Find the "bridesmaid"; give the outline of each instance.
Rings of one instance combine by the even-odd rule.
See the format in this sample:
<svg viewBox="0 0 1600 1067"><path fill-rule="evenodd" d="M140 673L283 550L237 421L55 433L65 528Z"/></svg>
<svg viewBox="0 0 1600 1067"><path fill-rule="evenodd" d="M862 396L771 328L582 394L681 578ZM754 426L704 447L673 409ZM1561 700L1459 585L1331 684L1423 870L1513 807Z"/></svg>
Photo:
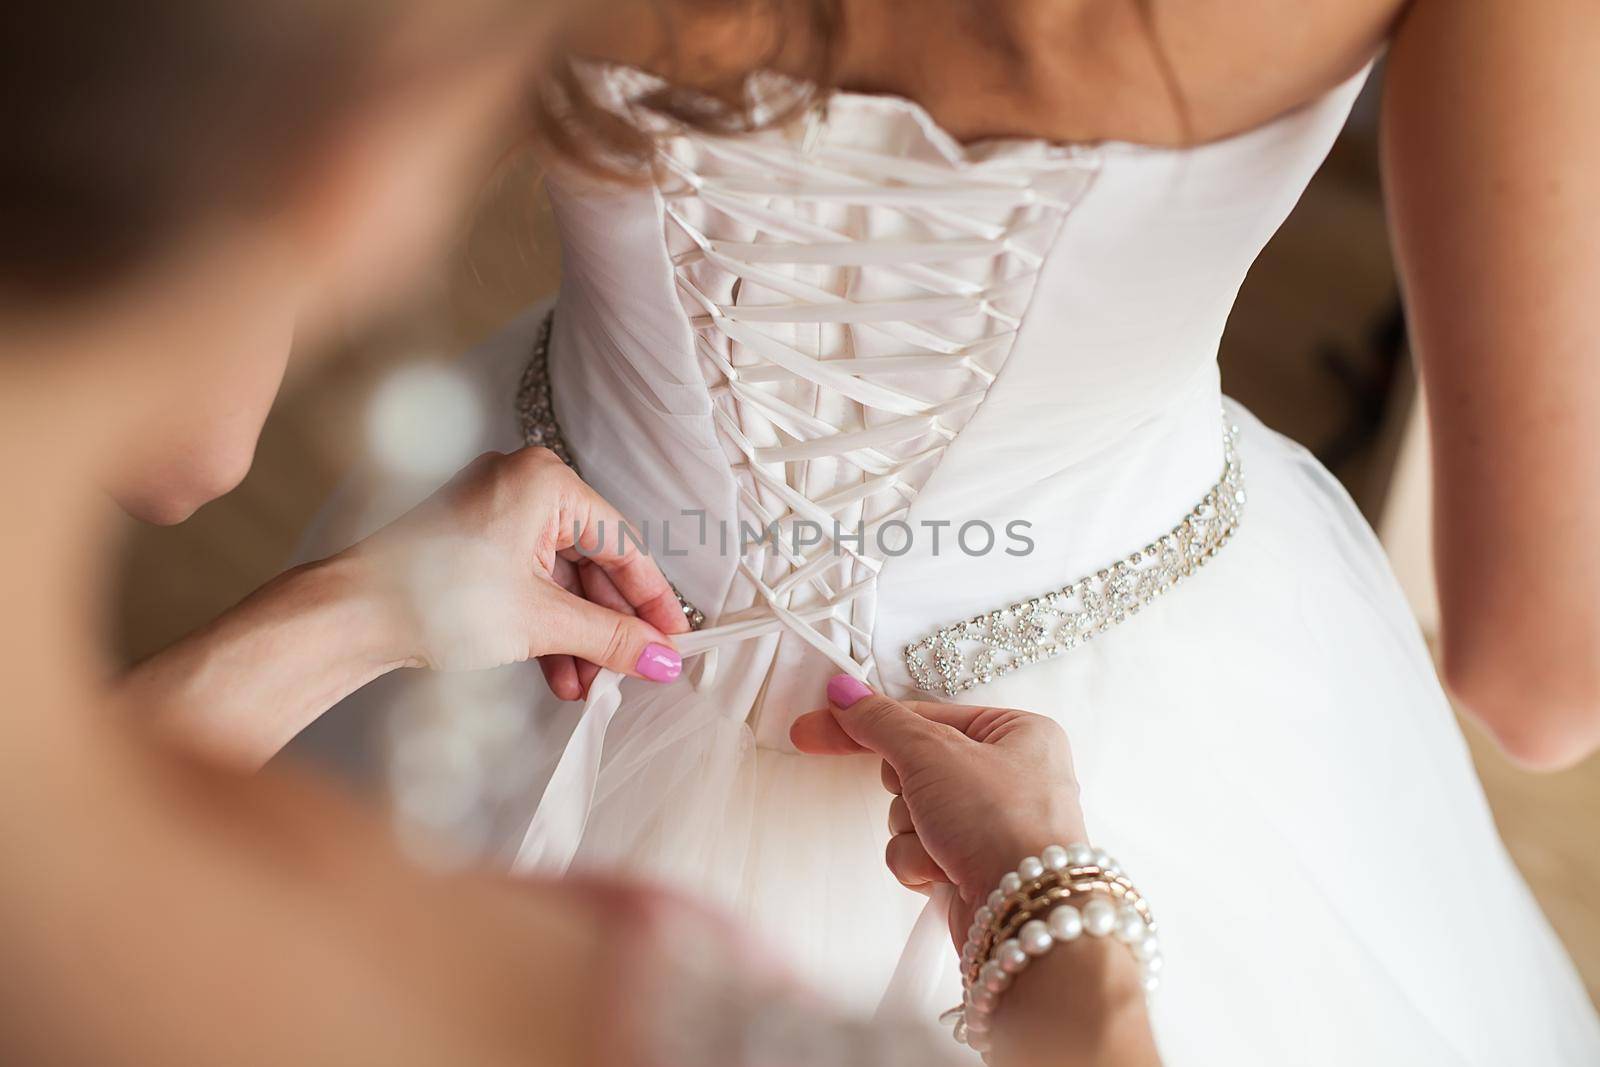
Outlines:
<svg viewBox="0 0 1600 1067"><path fill-rule="evenodd" d="M313 349L337 325L399 300L450 234L458 212L515 129L556 5L494 0L323 3L318 0L70 0L7 6L0 22L0 337L0 488L6 503L0 538L0 910L0 1063L582 1063L635 1059L635 1048L595 1028L674 960L656 947L689 936L733 968L741 951L728 928L689 905L624 888L515 883L478 874L428 874L407 863L378 824L313 782L277 775L240 777L316 711L371 674L406 662L468 667L555 651L647 677L673 673L670 631L683 626L670 590L648 562L624 554L595 561L608 582L577 584L557 534L613 514L559 465L539 454L483 458L440 498L358 552L281 577L218 623L117 683L103 636L117 529L106 495L140 517L174 522L239 481L282 375L291 340ZM446 647L430 640L432 620L389 581L413 543L444 538L455 547L451 587L493 591L482 627Z"/></svg>

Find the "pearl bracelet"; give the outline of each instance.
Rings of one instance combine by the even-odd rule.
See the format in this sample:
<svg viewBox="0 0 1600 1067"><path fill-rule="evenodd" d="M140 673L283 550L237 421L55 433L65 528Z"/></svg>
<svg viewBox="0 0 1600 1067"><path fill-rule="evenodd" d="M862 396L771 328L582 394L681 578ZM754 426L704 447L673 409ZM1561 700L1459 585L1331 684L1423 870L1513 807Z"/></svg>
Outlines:
<svg viewBox="0 0 1600 1067"><path fill-rule="evenodd" d="M963 1004L941 1015L941 1021L953 1023L955 1039L985 1054L989 1047L992 1018L1001 996L1032 959L1043 955L1060 942L1076 941L1080 936L1111 937L1128 945L1141 968L1141 982L1147 994L1156 990L1163 961L1151 911L1113 858L1103 850L1079 843L1068 846L1053 845L1023 860L1015 871L1006 874L976 913L961 954L964 993ZM1081 908L1068 901L1085 900Z"/></svg>

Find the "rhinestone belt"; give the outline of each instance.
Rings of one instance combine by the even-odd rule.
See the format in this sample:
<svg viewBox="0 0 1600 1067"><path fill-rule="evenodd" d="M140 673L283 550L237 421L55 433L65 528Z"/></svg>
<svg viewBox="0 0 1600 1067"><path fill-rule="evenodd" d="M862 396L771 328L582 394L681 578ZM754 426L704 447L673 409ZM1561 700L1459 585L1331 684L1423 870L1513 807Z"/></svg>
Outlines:
<svg viewBox="0 0 1600 1067"><path fill-rule="evenodd" d="M1029 664L1058 656L1120 624L1193 573L1217 553L1237 529L1246 497L1236 448L1238 429L1223 413L1225 465L1220 479L1172 531L1122 560L1059 589L950 625L906 646L903 659L919 689L952 697Z"/></svg>
<svg viewBox="0 0 1600 1067"><path fill-rule="evenodd" d="M526 446L547 448L571 468L577 469L554 411L549 366L549 354L554 315L552 310L541 321L532 352L518 387L515 404L520 429Z"/></svg>

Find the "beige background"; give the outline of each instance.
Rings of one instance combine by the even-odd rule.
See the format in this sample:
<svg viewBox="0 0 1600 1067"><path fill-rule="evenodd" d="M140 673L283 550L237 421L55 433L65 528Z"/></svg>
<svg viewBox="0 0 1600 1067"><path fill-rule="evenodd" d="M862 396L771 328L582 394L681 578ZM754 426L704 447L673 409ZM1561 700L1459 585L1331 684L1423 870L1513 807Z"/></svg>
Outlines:
<svg viewBox="0 0 1600 1067"><path fill-rule="evenodd" d="M470 230L436 284L436 295L379 337L351 343L340 359L295 370L265 432L257 464L242 488L176 529L130 528L116 619L118 644L130 659L149 653L228 606L278 570L294 549L297 537L360 447L364 399L386 368L406 359L455 353L555 286L559 258L533 163L517 159L487 189ZM1358 375L1372 368L1367 336L1396 293L1376 178L1369 124L1358 118L1247 282L1224 344L1224 385L1270 424L1315 448L1331 439L1355 408L1352 396L1329 366L1333 356ZM1469 726L1482 775L1509 847L1584 972L1593 996L1600 990L1600 758L1565 774L1535 777L1513 769ZM1409 371L1389 402L1384 429L1336 470L1372 520L1380 521L1410 400ZM1403 579L1426 595L1425 509L1414 451L1386 522Z"/></svg>

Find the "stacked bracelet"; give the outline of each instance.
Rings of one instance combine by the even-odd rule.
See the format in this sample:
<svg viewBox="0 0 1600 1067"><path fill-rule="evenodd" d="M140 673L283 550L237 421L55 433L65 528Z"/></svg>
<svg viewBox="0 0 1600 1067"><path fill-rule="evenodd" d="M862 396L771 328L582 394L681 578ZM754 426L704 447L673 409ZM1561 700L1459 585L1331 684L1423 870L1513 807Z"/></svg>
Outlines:
<svg viewBox="0 0 1600 1067"><path fill-rule="evenodd" d="M1014 872L1006 874L975 915L961 954L964 1003L940 1017L954 1024L954 1038L982 1053L988 1051L991 1020L1001 995L1010 987L1013 977L1060 942L1073 941L1082 936L1112 937L1128 945L1140 965L1142 985L1148 994L1157 988L1162 962L1155 921L1145 901L1107 852L1082 844L1046 847L1038 856L1025 858Z"/></svg>

